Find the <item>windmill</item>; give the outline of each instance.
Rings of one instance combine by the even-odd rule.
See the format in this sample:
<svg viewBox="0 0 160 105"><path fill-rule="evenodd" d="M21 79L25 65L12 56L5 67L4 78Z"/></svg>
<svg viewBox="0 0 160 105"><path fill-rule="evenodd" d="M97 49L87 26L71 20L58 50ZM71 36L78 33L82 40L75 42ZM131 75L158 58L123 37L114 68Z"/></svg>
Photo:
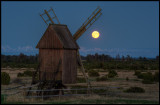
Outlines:
<svg viewBox="0 0 160 105"><path fill-rule="evenodd" d="M101 9L102 8L98 7L96 9L87 19L77 31L72 36L69 30L66 25L60 24L60 23L53 9L48 10L44 10L44 13L40 15L48 27L36 47L37 48L39 48L39 65L37 69L32 78L32 82L31 85L39 83L38 85L38 89L43 89L45 86L47 90L48 89L55 88L55 84L59 84L60 86L65 88L65 85L62 84L65 83L71 84L76 82L77 70L77 65L78 63L81 68L82 72L86 80L88 88L91 88L91 85L85 72L79 52L79 47L77 43L76 42L83 34L87 29L91 27L94 22L101 16ZM54 17L49 16L49 12L53 12ZM47 14L48 19L46 20L42 17ZM39 80L37 82L35 78L38 73ZM52 20L54 19L59 23L57 24ZM41 95L40 91L38 94ZM50 23L48 25L47 21L48 22ZM28 94L29 96L29 91Z"/></svg>

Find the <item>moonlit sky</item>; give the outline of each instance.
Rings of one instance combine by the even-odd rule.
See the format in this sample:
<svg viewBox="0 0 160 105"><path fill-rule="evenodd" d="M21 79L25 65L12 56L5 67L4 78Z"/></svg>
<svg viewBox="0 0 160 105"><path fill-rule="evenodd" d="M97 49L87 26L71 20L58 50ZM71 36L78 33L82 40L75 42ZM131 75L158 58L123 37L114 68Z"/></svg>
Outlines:
<svg viewBox="0 0 160 105"><path fill-rule="evenodd" d="M76 41L80 47L80 54L83 55L99 53L100 54L104 53L112 56L116 56L117 54L126 56L128 54L133 57L140 57L138 56L147 57L154 57L159 55L159 2L157 1L104 1L45 1L2 1L1 4L1 53L8 55L16 55L22 52L23 53L29 55L33 55L38 54L38 49L35 48L40 39L45 31L47 26L40 16L44 11L44 9L49 10L51 6L54 10L61 24L66 24L73 35L82 24L91 14L99 5L102 10L102 14L100 18ZM92 32L96 30L100 32L100 37L97 39L92 38Z"/></svg>

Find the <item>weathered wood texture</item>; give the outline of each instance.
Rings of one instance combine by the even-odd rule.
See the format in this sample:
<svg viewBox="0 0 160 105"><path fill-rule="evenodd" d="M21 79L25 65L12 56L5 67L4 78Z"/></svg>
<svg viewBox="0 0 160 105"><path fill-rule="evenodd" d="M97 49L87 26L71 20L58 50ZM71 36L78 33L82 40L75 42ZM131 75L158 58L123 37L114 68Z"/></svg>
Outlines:
<svg viewBox="0 0 160 105"><path fill-rule="evenodd" d="M59 48L74 49L79 49L79 47L73 38L69 30L66 25L60 25L58 24L54 25L50 24L44 34L41 39L38 43L36 47L37 48Z"/></svg>
<svg viewBox="0 0 160 105"><path fill-rule="evenodd" d="M59 71L55 78L57 79L55 80L62 80L62 74L63 58L63 49L59 50L61 49L39 49L39 58L41 62L40 69L40 79L44 78L43 77L43 75L46 71L46 76L45 76L47 80L53 80L54 76L54 72L56 72L58 64L61 58L62 61L61 64L59 68Z"/></svg>
<svg viewBox="0 0 160 105"><path fill-rule="evenodd" d="M60 60L61 58L61 65L60 65L58 74L55 77L56 80L62 80L62 82L68 84L72 83L76 83L77 71L77 49L79 49L79 47L75 41L74 41L72 36L69 30L66 25L55 25L50 24L39 42L36 47L37 48L39 48L39 59L41 63L40 68L40 79L42 80L44 73L46 73L45 76L46 80L53 80L54 78L54 72L56 72Z"/></svg>
<svg viewBox="0 0 160 105"><path fill-rule="evenodd" d="M45 72L46 72L46 80L53 80L53 78L55 78L57 80L63 80L61 81L65 84L73 83L76 83L77 71L77 57L76 59L77 55L77 50L73 50L57 49L39 49L39 57L41 61L40 70L40 79L42 79ZM62 60L61 65L60 65L58 74L54 77L54 73L57 69L58 64L60 59Z"/></svg>
<svg viewBox="0 0 160 105"><path fill-rule="evenodd" d="M37 48L63 48L63 45L59 39L59 38L56 32L52 27L51 24L47 29L46 31L40 40L36 47Z"/></svg>
<svg viewBox="0 0 160 105"><path fill-rule="evenodd" d="M66 84L72 83L76 83L77 71L77 50L64 50L63 60L64 60L63 64L63 68L62 77L63 83L68 83Z"/></svg>

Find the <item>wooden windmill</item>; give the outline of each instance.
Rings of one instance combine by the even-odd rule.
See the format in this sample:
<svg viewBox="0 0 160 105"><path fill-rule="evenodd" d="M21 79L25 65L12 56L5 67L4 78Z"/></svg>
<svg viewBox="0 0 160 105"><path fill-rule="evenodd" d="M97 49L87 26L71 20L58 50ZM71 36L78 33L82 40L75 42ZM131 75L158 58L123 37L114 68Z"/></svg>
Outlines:
<svg viewBox="0 0 160 105"><path fill-rule="evenodd" d="M76 83L77 71L77 65L78 63L81 67L82 72L85 78L89 88L90 86L90 82L88 81L88 77L86 76L84 67L83 66L79 52L79 47L76 42L82 35L101 15L101 9L99 6L87 19L72 37L71 33L68 28L67 25L60 24L60 23L55 13L52 8L49 10L44 10L44 13L40 15L48 27L40 40L35 48L39 48L39 63L40 63L37 70L34 74L32 80L32 85L38 83L34 80L36 76L38 73L39 81L38 89L43 89L46 84L46 83L50 84L52 84L47 87L47 89L50 89L54 87L55 80L56 81L60 81L65 88L64 84L71 84ZM54 17L49 16L49 12L53 12L54 16ZM47 15L48 19L46 21L43 17L43 15ZM55 24L55 22L51 19L56 19L58 23L59 24ZM49 24L46 22L50 22ZM46 81L48 82L44 82L45 81Z"/></svg>

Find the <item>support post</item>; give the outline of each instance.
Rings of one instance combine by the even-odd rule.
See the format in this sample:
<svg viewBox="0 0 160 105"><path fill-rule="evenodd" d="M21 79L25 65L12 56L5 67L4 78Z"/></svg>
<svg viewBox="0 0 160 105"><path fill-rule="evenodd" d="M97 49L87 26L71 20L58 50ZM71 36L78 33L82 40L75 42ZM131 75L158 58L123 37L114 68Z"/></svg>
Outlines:
<svg viewBox="0 0 160 105"><path fill-rule="evenodd" d="M44 91L42 89L42 103L43 101L43 95Z"/></svg>

